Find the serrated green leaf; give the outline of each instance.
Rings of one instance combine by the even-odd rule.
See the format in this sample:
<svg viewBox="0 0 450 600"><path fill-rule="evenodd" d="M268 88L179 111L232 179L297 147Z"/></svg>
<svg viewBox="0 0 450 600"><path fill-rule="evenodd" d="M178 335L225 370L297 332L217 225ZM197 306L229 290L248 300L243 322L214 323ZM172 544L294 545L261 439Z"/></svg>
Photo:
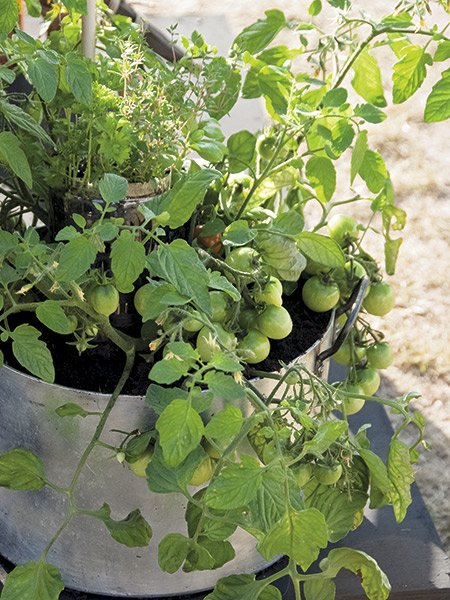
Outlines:
<svg viewBox="0 0 450 600"><path fill-rule="evenodd" d="M202 420L196 411L192 409L188 401L184 399L175 399L169 405L161 414L156 424L156 428L159 433L159 442L163 451L164 460L169 467L176 467L185 460L189 453L195 449L200 443L204 430L204 426Z"/></svg>
<svg viewBox="0 0 450 600"><path fill-rule="evenodd" d="M65 335L70 334L73 330L73 328L61 305L57 301L47 300L38 305L36 311L36 315L40 322L53 331L60 334Z"/></svg>
<svg viewBox="0 0 450 600"><path fill-rule="evenodd" d="M126 198L128 191L128 182L124 177L111 173L106 173L100 181L98 185L99 190L102 197L105 202L112 203L116 203Z"/></svg>
<svg viewBox="0 0 450 600"><path fill-rule="evenodd" d="M389 177L388 171L381 155L378 151L366 150L366 151L358 172L359 174L365 182L369 190L374 193L378 193L384 186Z"/></svg>
<svg viewBox="0 0 450 600"><path fill-rule="evenodd" d="M256 138L253 134L246 130L243 130L231 135L227 141L229 169L231 173L238 173L246 169L251 164L255 154Z"/></svg>
<svg viewBox="0 0 450 600"><path fill-rule="evenodd" d="M247 221L243 220L237 220L232 223L228 226L226 228L223 235L223 240L226 245L241 246L246 245L256 237L257 232L251 229Z"/></svg>
<svg viewBox="0 0 450 600"><path fill-rule="evenodd" d="M435 62L439 62L447 60L450 56L450 41L448 40L442 40L438 45L434 56L434 60Z"/></svg>
<svg viewBox="0 0 450 600"><path fill-rule="evenodd" d="M180 465L175 468L166 465L160 446L156 445L153 457L147 468L147 481L150 490L157 493L185 492L190 481L196 469L206 456L205 452L200 445L195 448Z"/></svg>
<svg viewBox="0 0 450 600"><path fill-rule="evenodd" d="M70 11L74 11L78 13L83 15L87 14L87 0L62 0L62 2L66 8Z"/></svg>
<svg viewBox="0 0 450 600"><path fill-rule="evenodd" d="M7 575L1 596L3 600L57 600L64 588L64 584L61 577L59 569L52 565L41 561L24 563L16 567Z"/></svg>
<svg viewBox="0 0 450 600"><path fill-rule="evenodd" d="M17 448L5 453L0 454L0 486L4 487L11 490L38 490L43 488L46 484L44 472L44 466L40 458L31 452L21 448Z"/></svg>
<svg viewBox="0 0 450 600"><path fill-rule="evenodd" d="M92 97L92 75L89 66L88 60L79 54L74 52L70 52L65 55L66 65L65 73L68 85L76 100L82 104L86 105L90 104Z"/></svg>
<svg viewBox="0 0 450 600"><path fill-rule="evenodd" d="M223 578L219 580L213 592L206 596L204 600L281 600L281 592L273 586L265 584L263 580L255 581L255 575L245 575L234 575Z"/></svg>
<svg viewBox="0 0 450 600"><path fill-rule="evenodd" d="M385 120L387 116L383 111L376 107L370 104L362 104L356 106L354 111L356 116L361 118L368 122L375 124L379 123Z"/></svg>
<svg viewBox="0 0 450 600"><path fill-rule="evenodd" d="M246 392L245 388L241 385L237 383L233 377L216 371L209 371L204 378L205 383L207 384L210 391L217 397L229 401L241 400L245 398ZM239 410L232 406L226 407L235 410L241 415ZM231 413L229 415L231 419Z"/></svg>
<svg viewBox="0 0 450 600"><path fill-rule="evenodd" d="M59 72L58 65L46 59L44 55L41 55L36 57L33 56L28 63L27 68L28 76L32 84L35 88L37 92L44 102L51 102L55 98L58 87L59 79Z"/></svg>
<svg viewBox="0 0 450 600"><path fill-rule="evenodd" d="M111 249L111 268L114 275L116 287L121 292L125 293L132 292L134 288L133 284L143 272L145 267L146 261L145 247L142 243L136 240L132 232L128 230L124 230L112 244Z"/></svg>
<svg viewBox="0 0 450 600"><path fill-rule="evenodd" d="M181 377L185 377L189 373L190 364L184 361L174 358L165 358L155 363L149 373L149 379L158 383L169 385L178 381Z"/></svg>
<svg viewBox="0 0 450 600"><path fill-rule="evenodd" d="M323 202L328 202L333 196L336 186L336 171L332 162L329 158L313 156L313 157L309 159L306 165L306 176L310 184L314 189L319 199Z"/></svg>
<svg viewBox="0 0 450 600"><path fill-rule="evenodd" d="M235 558L235 551L232 545L229 541L219 540L212 540L206 537L202 536L199 539L197 546L205 550L213 559L212 565L211 569L218 569ZM193 565L197 571L199 568L199 564L197 560L197 563ZM187 560L191 560L191 556L189 556Z"/></svg>
<svg viewBox="0 0 450 600"><path fill-rule="evenodd" d="M18 106L4 101L5 100L0 100L0 112L4 115L5 119L43 142L53 146L53 142L46 132L31 116Z"/></svg>
<svg viewBox="0 0 450 600"><path fill-rule="evenodd" d="M252 54L262 51L276 36L287 24L285 16L283 12L279 10L269 10L265 12L266 18L260 19L240 32L231 45L240 53L247 51Z"/></svg>
<svg viewBox="0 0 450 600"><path fill-rule="evenodd" d="M299 511L295 511L291 509L273 527L258 546L260 553L268 560L279 554L284 554L292 558L305 570L317 559L321 548L326 548L328 541L328 532L326 522L323 515L317 510L312 508Z"/></svg>
<svg viewBox="0 0 450 600"><path fill-rule="evenodd" d="M297 238L297 244L302 254L312 261L330 269L341 268L345 265L345 257L341 248L336 241L326 236L311 232L302 232Z"/></svg>
<svg viewBox="0 0 450 600"><path fill-rule="evenodd" d="M220 172L213 169L202 169L201 171L181 177L170 191L161 200L159 206L159 212L167 211L170 216L170 220L168 224L171 229L175 229L185 224L190 218L197 207L203 200L207 190L212 183L221 176Z"/></svg>
<svg viewBox="0 0 450 600"><path fill-rule="evenodd" d="M150 540L152 536L152 529L142 515L139 509L132 511L123 520L115 520L111 518L111 510L108 504L105 503L100 510L88 513L92 516L99 519L104 523L113 539L119 543L131 548L148 546Z"/></svg>
<svg viewBox="0 0 450 600"><path fill-rule="evenodd" d="M243 424L243 416L241 411L237 408L231 405L227 405L224 409L214 415L205 428L205 436L214 440L226 442L238 434ZM225 374L223 377L227 377Z"/></svg>
<svg viewBox="0 0 450 600"><path fill-rule="evenodd" d="M92 239L82 235L72 239L68 243L63 246L59 259L59 265L56 271L56 276L58 281L67 282L76 280L86 273L94 262L97 256L97 247Z"/></svg>
<svg viewBox="0 0 450 600"><path fill-rule="evenodd" d="M358 452L369 470L370 482L371 508L375 508L386 504L391 487L391 483L389 479L387 469L381 458L369 449L364 448L360 448Z"/></svg>
<svg viewBox="0 0 450 600"><path fill-rule="evenodd" d="M358 57L353 64L354 76L351 83L356 92L369 103L377 107L385 107L387 104L384 94L384 90L379 66L377 61L366 48Z"/></svg>
<svg viewBox="0 0 450 600"><path fill-rule="evenodd" d="M8 231L0 230L0 261L9 254L9 253L16 248L19 242L18 237Z"/></svg>
<svg viewBox="0 0 450 600"><path fill-rule="evenodd" d="M7 131L0 132L0 163L6 164L13 172L21 180L31 189L33 184L31 169L26 155L22 149L19 139L11 132Z"/></svg>
<svg viewBox="0 0 450 600"><path fill-rule="evenodd" d="M241 463L231 464L224 467L220 473L210 484L206 493L206 504L212 508L223 509L231 509L243 507L254 498L262 482L262 470L257 460L243 454Z"/></svg>
<svg viewBox="0 0 450 600"><path fill-rule="evenodd" d="M396 520L400 522L405 518L408 507L412 501L410 488L414 480L414 472L411 463L409 448L401 441L395 437L391 442L388 455L387 464L387 473L392 485L390 495L390 499L392 503Z"/></svg>
<svg viewBox="0 0 450 600"><path fill-rule="evenodd" d="M293 79L291 74L286 68L270 65L266 65L259 70L258 75L258 82L260 90L266 101L266 105L270 115L276 120L280 120L280 115L286 114L289 104L291 88Z"/></svg>
<svg viewBox="0 0 450 600"><path fill-rule="evenodd" d="M402 51L400 60L393 66L393 103L402 103L414 94L421 86L426 76L426 65L432 63L430 55L426 53L423 47L415 45L408 45Z"/></svg>
<svg viewBox="0 0 450 600"><path fill-rule="evenodd" d="M427 122L438 122L450 118L450 68L442 73L442 78L434 85L430 94L427 99L424 115L424 120Z"/></svg>
<svg viewBox="0 0 450 600"><path fill-rule="evenodd" d="M298 281L298 280L306 265L306 259L300 252L295 241L287 238L272 234L269 232L259 233L257 239L257 248L260 253L266 268L266 271L283 281Z"/></svg>
<svg viewBox="0 0 450 600"><path fill-rule="evenodd" d="M348 431L348 423L345 421L333 420L321 424L312 439L304 443L301 455L303 456L307 454L313 454L316 456L321 457L328 448L342 435Z"/></svg>
<svg viewBox="0 0 450 600"><path fill-rule="evenodd" d="M339 107L347 101L348 91L344 88L337 88L328 91L325 95L322 101L324 107Z"/></svg>
<svg viewBox="0 0 450 600"><path fill-rule="evenodd" d="M235 286L231 284L227 278L223 276L219 271L208 272L209 278L208 285L211 289L224 291L231 299L237 302L241 299L241 295Z"/></svg>
<svg viewBox="0 0 450 600"><path fill-rule="evenodd" d="M361 584L369 600L387 600L391 591L391 587L385 574L379 567L375 560L364 552L348 548L337 548L330 551L328 555L320 564L321 569L327 574L327 577L334 578L341 569L345 568L358 575L361 579Z"/></svg>
<svg viewBox="0 0 450 600"><path fill-rule="evenodd" d="M354 180L359 172L363 163L365 155L368 149L367 135L367 131L362 130L359 134L355 143L352 154L351 161L351 170L350 183L353 184Z"/></svg>
<svg viewBox="0 0 450 600"><path fill-rule="evenodd" d="M41 335L39 331L32 326L25 324L20 325L10 334L13 341L12 348L15 357L20 364L32 374L49 383L54 383L55 373L52 356L46 344L42 340L38 339Z"/></svg>
<svg viewBox="0 0 450 600"><path fill-rule="evenodd" d="M332 580L321 578L323 579L312 580L308 580L304 582L303 591L306 600L334 600L335 598L336 588L335 584Z"/></svg>
<svg viewBox="0 0 450 600"><path fill-rule="evenodd" d="M19 16L19 5L17 0L0 0L0 34L7 34L11 32L17 24Z"/></svg>
<svg viewBox="0 0 450 600"><path fill-rule="evenodd" d="M164 537L159 544L158 549L158 564L162 570L168 573L175 573L182 565L186 559L193 542L193 541L179 533L171 533Z"/></svg>

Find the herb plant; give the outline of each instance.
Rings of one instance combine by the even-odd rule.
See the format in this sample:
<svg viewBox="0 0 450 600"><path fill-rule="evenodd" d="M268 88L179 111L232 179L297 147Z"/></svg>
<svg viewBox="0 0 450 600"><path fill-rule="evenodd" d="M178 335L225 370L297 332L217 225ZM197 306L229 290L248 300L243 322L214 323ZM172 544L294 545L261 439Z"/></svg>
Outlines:
<svg viewBox="0 0 450 600"><path fill-rule="evenodd" d="M47 563L47 554L69 523L81 513L103 521L114 539L129 546L147 546L153 532L138 508L122 521L114 521L108 504L87 510L77 506L74 495L88 457L101 439L138 354L147 356L149 384L145 400L156 416L145 431L129 431L111 452L146 479L152 492L181 494L188 500L185 534L170 531L159 545L158 564L168 573L219 568L235 556L230 537L238 526L251 533L264 559L286 554L290 561L282 571L259 581L252 575L236 575L220 580L208 600L282 598L273 581L289 574L298 599L335 598L334 578L343 567L359 574L368 599L388 599L390 588L387 578L370 556L350 548L331 549L315 575L306 572L329 542L338 541L362 522L364 507L391 505L399 523L411 502L410 487L425 427L420 414L407 409L413 393L392 400L374 396L379 384L377 369L388 367L393 355L382 333L371 326L370 315L384 316L394 305L393 287L383 280L381 264L362 248L367 231L376 230L384 237L384 271L394 274L406 214L395 204L393 186L381 154L369 146L368 127L386 119L387 96L376 57L379 45L393 51L393 103L405 102L422 85L429 65L450 58L446 27L427 26L429 3L400 1L388 16L376 21L352 8L349 1L328 1L337 16L333 31L325 33L312 22L288 22L281 11L273 10L235 37L229 58L218 57L198 33L183 42L187 53L177 65L168 65L143 48L130 26L103 13L99 27L105 53L93 64L78 55L79 16L67 0L68 17L45 44L16 31L0 40L6 61L2 68L0 158L7 168L1 186L6 196L0 210L0 325L2 345L24 369L50 384L56 380L51 354L40 334L49 330L75 344L81 354L103 337L123 351L126 365L102 414L87 414L80 405L61 405L60 417L98 419L98 427L63 494L69 498L67 516L41 555L33 562L17 566L7 577L1 599L15 600L40 589L39 600L56 600L64 586L57 567ZM348 310L348 300L360 282L371 282L362 313L335 359L348 367L348 380L331 385L297 361L274 373L257 366L270 354L271 339L284 339L296 325L283 304L288 295L297 294L311 311ZM348 418L369 402L381 404L403 417L390 442L386 463L371 450L365 427L352 434ZM41 458L21 447L0 455L0 485L12 490L40 490L49 484ZM240 98L262 97L273 123L258 135L242 130L225 139L219 121ZM130 182L164 178L169 173L171 187L139 205L139 222L129 224L119 213ZM449 118L450 83L447 70L433 87L425 108L425 122ZM90 217L68 209L65 226L56 231L60 194L82 187L90 203ZM124 295L131 295L143 328L138 336L114 325ZM336 194L336 176L345 155L350 155L349 195ZM33 89L20 99L7 91L17 72L26 74ZM371 206L371 219L363 224L343 210L357 201ZM6 35L15 25L16 0L11 0L0 20L0 28ZM275 44L276 35L287 28L299 42L295 48ZM211 407L215 396L224 399L227 405L207 422L201 418ZM405 427L417 428L417 440L410 446L400 439ZM253 377L275 381L271 393L263 395ZM310 15L321 13L322 2L313 0ZM46 238L36 226L38 218L48 227ZM36 218L30 227L23 216L28 212ZM364 192L354 192L355 181L364 185Z"/></svg>

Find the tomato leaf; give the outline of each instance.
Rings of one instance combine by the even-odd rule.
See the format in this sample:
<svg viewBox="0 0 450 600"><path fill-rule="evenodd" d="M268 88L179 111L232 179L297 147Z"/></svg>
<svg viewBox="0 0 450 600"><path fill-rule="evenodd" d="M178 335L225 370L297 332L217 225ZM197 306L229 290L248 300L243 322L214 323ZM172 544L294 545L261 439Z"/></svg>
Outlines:
<svg viewBox="0 0 450 600"><path fill-rule="evenodd" d="M26 155L21 146L19 139L12 133L8 131L2 131L0 134L0 163L6 164L13 172L21 180L31 189L33 184L31 169Z"/></svg>
<svg viewBox="0 0 450 600"><path fill-rule="evenodd" d="M383 111L376 107L370 104L360 104L355 107L354 111L356 116L361 118L368 122L376 124L381 122L385 120L387 116Z"/></svg>
<svg viewBox="0 0 450 600"><path fill-rule="evenodd" d="M258 545L259 552L268 560L279 554L284 554L292 558L306 571L318 556L320 549L326 547L328 542L328 531L324 516L314 507L299 511L289 510L274 526Z"/></svg>
<svg viewBox="0 0 450 600"><path fill-rule="evenodd" d="M206 504L212 508L223 509L228 509L239 508L244 506L254 498L262 482L262 470L257 460L249 456L243 455L241 463L226 465L215 479L210 484L206 493Z"/></svg>
<svg viewBox="0 0 450 600"><path fill-rule="evenodd" d="M79 54L74 52L70 52L65 55L66 65L66 69L65 73L68 85L76 100L82 104L86 105L90 104L92 97L92 77L89 66L89 61Z"/></svg>
<svg viewBox="0 0 450 600"><path fill-rule="evenodd" d="M62 405L55 409L55 411L60 417L64 417L68 416L71 417L76 416L85 417L90 415L91 413L87 411L79 405L75 403L67 403Z"/></svg>
<svg viewBox="0 0 450 600"><path fill-rule="evenodd" d="M255 581L255 575L245 575L234 575L223 578L219 580L213 592L206 596L204 600L281 600L281 592L273 586L265 584L263 580Z"/></svg>
<svg viewBox="0 0 450 600"><path fill-rule="evenodd" d="M388 579L375 560L364 552L348 548L335 548L329 552L328 556L320 563L320 567L327 577L334 578L342 568L349 570L361 577L361 584L369 600L386 600L389 596L391 589Z"/></svg>
<svg viewBox="0 0 450 600"><path fill-rule="evenodd" d="M190 453L193 450L199 445L204 431L204 426L202 420L196 411L192 408L187 400L183 399L174 399L164 410L160 416L156 424L156 428L159 433L159 442L163 451L164 460L169 467L176 467L182 463Z"/></svg>
<svg viewBox="0 0 450 600"><path fill-rule="evenodd" d="M301 456L305 456L307 454L313 454L318 457L321 457L328 448L343 434L348 430L348 425L346 421L333 420L321 424L312 439L304 443L301 454Z"/></svg>
<svg viewBox="0 0 450 600"><path fill-rule="evenodd" d="M145 248L141 242L137 241L131 231L126 230L121 232L119 236L113 243L111 247L111 268L113 272L117 289L121 292L125 293L132 292L134 288L133 285L143 271L146 263Z"/></svg>
<svg viewBox="0 0 450 600"><path fill-rule="evenodd" d="M65 335L72 333L72 326L62 307L57 301L51 300L47 300L39 304L39 305L36 309L36 315L40 322L53 331L60 334Z"/></svg>
<svg viewBox="0 0 450 600"><path fill-rule="evenodd" d="M369 190L374 193L378 193L384 186L389 177L388 171L381 155L378 151L366 150L358 172L359 174L365 182Z"/></svg>
<svg viewBox="0 0 450 600"><path fill-rule="evenodd" d="M52 565L39 560L39 561L25 563L16 567L7 575L1 596L3 600L57 600L64 588L64 584L59 569Z"/></svg>
<svg viewBox="0 0 450 600"><path fill-rule="evenodd" d="M421 86L426 76L426 65L432 64L431 56L420 46L412 45L408 45L401 51L401 59L393 66L393 103L402 103L414 94Z"/></svg>
<svg viewBox="0 0 450 600"><path fill-rule="evenodd" d="M6 120L35 137L41 141L50 145L53 146L53 141L42 127L27 113L19 106L7 102L3 100L0 100L0 111L4 116Z"/></svg>
<svg viewBox="0 0 450 600"><path fill-rule="evenodd" d="M10 33L18 22L19 14L19 5L17 0L0 0L0 34L6 34Z"/></svg>
<svg viewBox="0 0 450 600"><path fill-rule="evenodd" d="M309 580L305 581L303 585L303 592L306 600L335 600L336 587L334 582L332 580L321 578L323 579Z"/></svg>
<svg viewBox="0 0 450 600"><path fill-rule="evenodd" d="M31 57L27 64L27 70L28 76L32 84L35 88L37 92L44 102L52 102L56 95L59 81L59 69L57 64L47 59L44 53L40 54L41 55Z"/></svg>
<svg viewBox="0 0 450 600"><path fill-rule="evenodd" d="M123 519L117 521L111 518L111 509L109 505L105 503L98 511L89 512L90 515L101 520L107 528L112 538L119 543L131 548L148 546L150 540L152 536L152 530L150 526L144 518L138 509L131 512Z"/></svg>
<svg viewBox="0 0 450 600"><path fill-rule="evenodd" d="M67 282L76 280L86 272L94 262L97 256L97 247L93 239L81 235L72 239L66 244L62 248L59 259L59 265L55 273L58 280L62 282Z"/></svg>
<svg viewBox="0 0 450 600"><path fill-rule="evenodd" d="M190 363L176 358L164 358L154 364L149 374L149 379L150 379L160 384L171 384L177 381L182 377L187 375L189 371Z"/></svg>
<svg viewBox="0 0 450 600"><path fill-rule="evenodd" d="M40 458L31 452L21 448L17 448L5 453L0 454L0 486L4 487L11 490L38 490L43 488L46 483L44 473L44 466Z"/></svg>
<svg viewBox="0 0 450 600"><path fill-rule="evenodd" d="M185 492L188 485L196 469L205 458L206 454L202 447L198 446L188 455L186 459L175 468L167 465L164 460L161 447L157 443L153 457L147 468L147 481L150 490L157 493Z"/></svg>
<svg viewBox="0 0 450 600"><path fill-rule="evenodd" d="M311 232L301 232L297 238L297 244L302 254L312 261L330 269L341 268L345 265L345 258L342 249L336 241L328 237Z"/></svg>
<svg viewBox="0 0 450 600"><path fill-rule="evenodd" d="M381 72L377 61L366 48L358 57L353 64L354 76L351 83L356 92L369 103L377 107L385 107L387 104L384 94L384 90L381 76Z"/></svg>
<svg viewBox="0 0 450 600"><path fill-rule="evenodd" d="M306 176L310 184L314 189L319 199L323 202L328 202L332 197L335 191L336 185L336 171L332 162L329 158L314 156L309 159L306 165Z"/></svg>
<svg viewBox="0 0 450 600"><path fill-rule="evenodd" d="M219 271L208 272L209 275L208 286L215 290L219 290L223 291L235 301L239 301L241 299L241 295L237 288L228 281Z"/></svg>
<svg viewBox="0 0 450 600"><path fill-rule="evenodd" d="M112 203L116 203L126 198L128 191L128 182L124 177L111 173L106 173L100 181L98 185L99 190L102 197L105 202Z"/></svg>
<svg viewBox="0 0 450 600"><path fill-rule="evenodd" d="M430 94L427 99L424 116L425 122L436 122L445 120L450 118L450 68L442 73L442 78L434 85Z"/></svg>
<svg viewBox="0 0 450 600"><path fill-rule="evenodd" d="M224 409L214 415L205 428L205 436L220 441L228 441L239 433L243 423L243 416L241 411L233 405L227 405ZM223 379L224 378L229 376L222 375ZM216 392L210 387L211 391ZM217 372L216 375L220 375Z"/></svg>
<svg viewBox="0 0 450 600"><path fill-rule="evenodd" d="M387 470L388 476L392 484L390 492L390 499L393 505L394 513L397 522L401 522L405 518L408 507L412 501L410 489L411 485L414 481L414 474L410 457L409 449L403 442L396 438L391 441L388 455L387 466Z"/></svg>
<svg viewBox="0 0 450 600"><path fill-rule="evenodd" d="M265 12L266 18L260 19L243 30L238 35L234 40L232 44L236 51L242 53L246 51L252 54L259 52L265 48L287 24L285 16L283 12L279 10L269 10Z"/></svg>
<svg viewBox="0 0 450 600"><path fill-rule="evenodd" d="M244 387L236 382L232 376L217 372L218 371L209 371L203 379L212 393L219 398L230 401L241 400L246 397L246 391ZM232 410L229 415L231 419L233 409L240 414L240 410L232 406L226 407Z"/></svg>
<svg viewBox="0 0 450 600"><path fill-rule="evenodd" d="M21 365L32 374L49 383L54 383L55 373L52 356L47 346L43 341L38 339L41 335L39 331L32 326L25 324L20 325L10 334L13 341L12 348L15 357Z"/></svg>
<svg viewBox="0 0 450 600"><path fill-rule="evenodd" d="M365 155L368 149L367 136L367 131L362 130L359 134L355 143L352 154L351 161L351 172L350 183L353 184L354 180L359 172L363 163Z"/></svg>
<svg viewBox="0 0 450 600"><path fill-rule="evenodd" d="M164 537L159 544L158 549L158 564L162 570L168 573L175 573L181 567L185 560L194 541L181 534L177 533L171 533Z"/></svg>
<svg viewBox="0 0 450 600"><path fill-rule="evenodd" d="M251 164L255 154L256 138L253 134L246 130L242 130L230 136L227 141L229 169L231 173L238 173L246 169Z"/></svg>

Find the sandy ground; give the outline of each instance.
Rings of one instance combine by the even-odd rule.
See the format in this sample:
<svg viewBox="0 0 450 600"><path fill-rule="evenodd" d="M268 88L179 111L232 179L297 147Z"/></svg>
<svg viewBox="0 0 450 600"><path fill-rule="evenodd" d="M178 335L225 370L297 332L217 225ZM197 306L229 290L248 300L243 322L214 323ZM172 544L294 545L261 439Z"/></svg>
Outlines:
<svg viewBox="0 0 450 600"><path fill-rule="evenodd" d="M424 124L422 118L427 93L443 68L442 63L437 66L424 86L408 103L388 108L389 119L374 129L371 140L372 146L381 150L391 172L399 204L407 210L409 216L396 276L393 280L398 299L396 307L383 323L383 328L395 349L396 356L395 365L383 372L382 393L394 396L410 390L418 390L423 396L414 403L414 408L423 412L428 422L427 435L432 450L422 454L417 473L417 480L447 550L450 551L450 516L448 508L448 494L450 490L450 401L447 396L450 377L450 330L448 323L450 312L450 288L447 275L450 255L450 128L448 123ZM255 20L268 8L281 8L289 18L305 18L308 2L298 3L291 0L260 0L256 2L231 0L166 0L162 2L144 0L132 3L143 13L171 18L175 23L177 16L222 15L234 33ZM367 7L369 12L379 14L387 4L381 0L359 1L360 8ZM209 43L216 44L206 31L201 31ZM381 60L386 67L390 58L381 54Z"/></svg>

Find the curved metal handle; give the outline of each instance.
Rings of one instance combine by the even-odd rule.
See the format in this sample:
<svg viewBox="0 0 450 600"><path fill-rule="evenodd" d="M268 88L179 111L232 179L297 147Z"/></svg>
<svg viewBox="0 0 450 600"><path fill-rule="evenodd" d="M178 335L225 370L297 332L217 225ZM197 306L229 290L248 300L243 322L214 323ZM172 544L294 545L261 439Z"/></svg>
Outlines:
<svg viewBox="0 0 450 600"><path fill-rule="evenodd" d="M346 304L341 307L336 313L338 316L351 309L350 313L341 331L331 346L319 354L316 359L316 371L320 374L325 360L337 352L344 342L348 335L356 320L362 305L366 291L370 283L370 279L366 276L364 276L355 288Z"/></svg>

